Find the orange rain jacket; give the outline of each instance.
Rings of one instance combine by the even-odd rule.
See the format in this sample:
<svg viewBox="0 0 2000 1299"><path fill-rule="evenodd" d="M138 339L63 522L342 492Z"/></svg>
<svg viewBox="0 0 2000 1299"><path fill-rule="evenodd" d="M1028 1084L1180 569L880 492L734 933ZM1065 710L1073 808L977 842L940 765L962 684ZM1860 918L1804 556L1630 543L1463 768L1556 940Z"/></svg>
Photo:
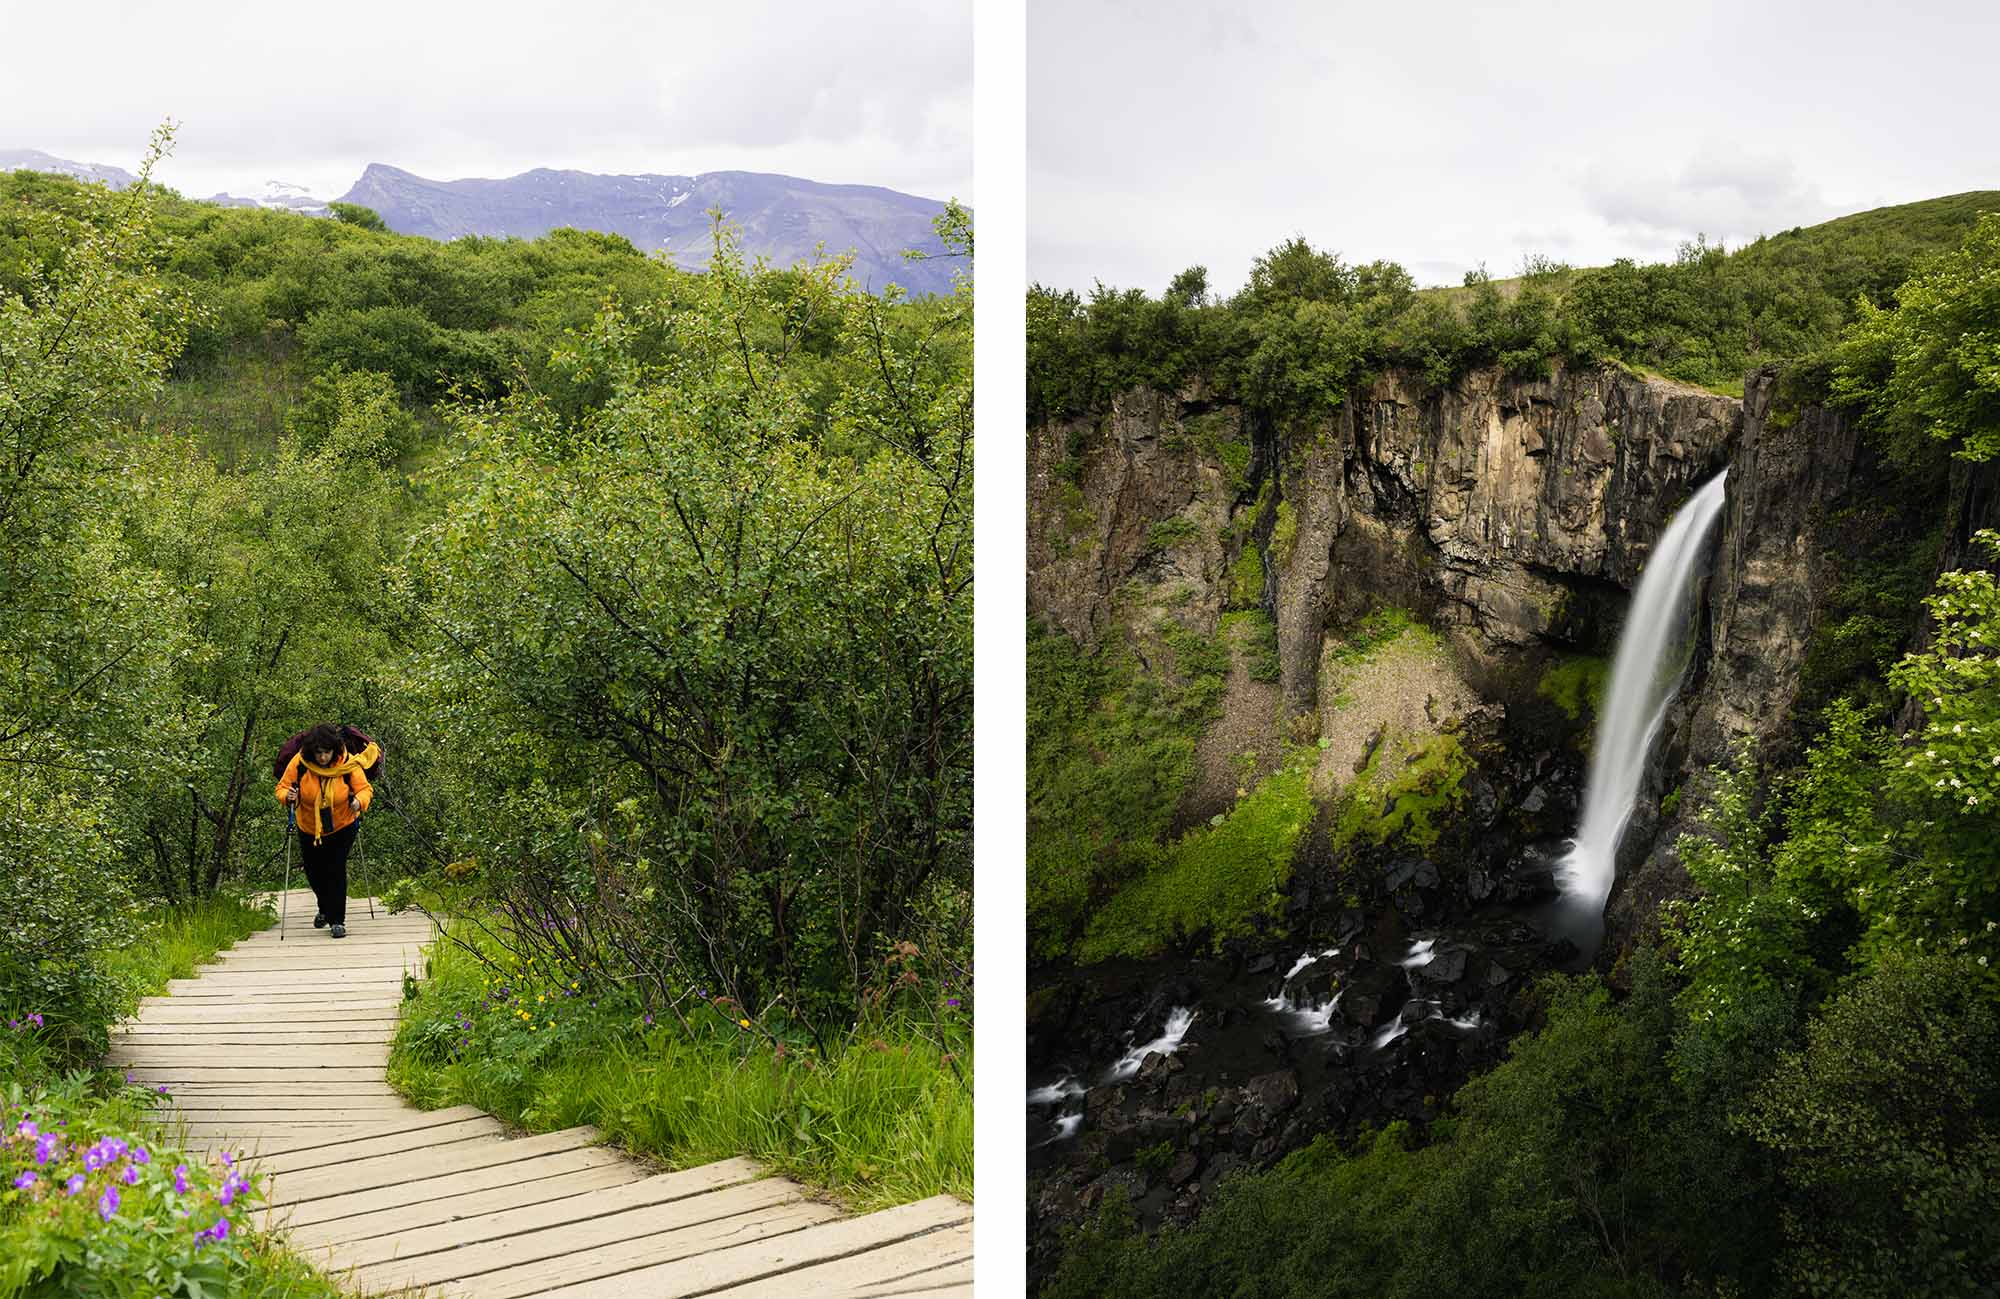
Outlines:
<svg viewBox="0 0 2000 1299"><path fill-rule="evenodd" d="M275 796L280 803L285 802L288 791L296 786L299 792L298 826L320 840L318 811L323 805L329 814L332 833L338 833L359 818L348 806L348 797L353 796L364 813L372 802L372 787L363 770L371 756L368 748L360 756L352 756L344 749L331 767L320 767L307 760L303 751L294 756L276 786Z"/></svg>

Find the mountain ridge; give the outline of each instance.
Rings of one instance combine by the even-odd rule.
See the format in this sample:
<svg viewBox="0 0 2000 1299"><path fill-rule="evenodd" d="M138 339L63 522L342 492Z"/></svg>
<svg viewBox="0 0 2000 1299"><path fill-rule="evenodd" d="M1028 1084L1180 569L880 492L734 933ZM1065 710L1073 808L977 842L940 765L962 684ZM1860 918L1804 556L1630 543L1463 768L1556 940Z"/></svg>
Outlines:
<svg viewBox="0 0 2000 1299"><path fill-rule="evenodd" d="M947 257L932 225L946 203L875 185L819 181L777 173L733 170L681 175L657 173L599 173L541 166L512 176L436 180L385 162L371 162L336 201L372 208L392 232L446 241L467 236L533 238L569 226L624 237L643 252L661 252L682 269L705 270L710 256L710 211L717 208L740 230L744 255L786 267L827 254L853 253L852 276L875 293L894 282L913 296L951 293L956 260ZM0 150L0 170L33 169L124 188L138 179L121 168L76 162L31 149ZM221 192L200 201L226 206L288 210L315 217L331 216L327 201L308 196L299 186L268 182L256 196ZM906 248L934 259L905 260Z"/></svg>

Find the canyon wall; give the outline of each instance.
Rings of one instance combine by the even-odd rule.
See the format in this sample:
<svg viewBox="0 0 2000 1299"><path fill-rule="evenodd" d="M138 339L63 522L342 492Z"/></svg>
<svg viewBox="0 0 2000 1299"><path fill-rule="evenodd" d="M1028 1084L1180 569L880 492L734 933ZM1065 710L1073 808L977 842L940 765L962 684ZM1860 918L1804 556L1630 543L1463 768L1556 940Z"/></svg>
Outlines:
<svg viewBox="0 0 2000 1299"><path fill-rule="evenodd" d="M1610 920L1614 948L1648 926L1660 900L1686 887L1669 845L1684 823L1663 824L1656 800L1726 758L1740 735L1767 744L1785 727L1827 584L1828 513L1854 471L1857 438L1840 416L1817 407L1775 410L1773 373L1750 375L1744 400L1612 367L1557 371L1542 381L1477 370L1441 391L1391 371L1351 394L1331 417L1272 429L1196 386L1176 394L1134 390L1099 417L1052 422L1029 431L1029 613L1087 646L1115 631L1139 642L1170 619L1205 635L1250 591L1276 624L1283 711L1294 716L1314 710L1322 649L1330 631L1383 603L1410 608L1449 636L1467 680L1501 707L1524 700L1554 654L1610 654L1631 587L1668 518L1702 481L1733 467L1687 687L1669 718L1648 792L1627 836Z"/></svg>

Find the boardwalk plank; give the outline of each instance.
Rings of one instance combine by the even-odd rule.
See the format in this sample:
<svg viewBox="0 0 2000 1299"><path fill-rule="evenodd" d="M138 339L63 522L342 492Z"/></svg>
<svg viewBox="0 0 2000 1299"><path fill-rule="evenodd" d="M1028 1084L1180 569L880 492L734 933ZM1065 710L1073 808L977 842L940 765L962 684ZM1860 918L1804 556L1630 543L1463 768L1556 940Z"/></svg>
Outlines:
<svg viewBox="0 0 2000 1299"><path fill-rule="evenodd" d="M539 1156L568 1152L589 1147L596 1142L598 1133L590 1127L577 1127L537 1136L452 1145L417 1160L402 1152L366 1157L299 1172L274 1180L268 1203L273 1206L307 1201L395 1185L460 1172L525 1161Z"/></svg>
<svg viewBox="0 0 2000 1299"><path fill-rule="evenodd" d="M457 1219L444 1226L406 1231L357 1243L342 1252L343 1260L355 1264L367 1264L452 1249L637 1208L683 1200L757 1182L764 1175L758 1165L748 1160L734 1158L679 1172L661 1174L584 1194ZM766 1181L796 1198L800 1190L787 1181L773 1178Z"/></svg>
<svg viewBox="0 0 2000 1299"><path fill-rule="evenodd" d="M517 1186L537 1178L607 1166L631 1168L619 1154L595 1147L558 1152L536 1158L440 1175L295 1203L282 1203L269 1210L279 1222L302 1226L383 1209L419 1205L425 1202L500 1187ZM644 1175L632 1169L631 1178Z"/></svg>
<svg viewBox="0 0 2000 1299"><path fill-rule="evenodd" d="M371 1125L370 1140L383 1140L401 1134L420 1133L486 1117L483 1112L472 1106L457 1106L431 1111L419 1111L412 1108L400 1115ZM266 1155L289 1153L286 1149L267 1148ZM311 1147L300 1145L289 1149L302 1151ZM385 1143L384 1149L398 1148Z"/></svg>
<svg viewBox="0 0 2000 1299"><path fill-rule="evenodd" d="M971 1208L947 1195L857 1217L838 1220L751 1244L722 1248L664 1266L644 1268L548 1290L547 1294L565 1299L650 1299L654 1297L706 1295L819 1265L970 1221ZM794 1296L813 1292L792 1287L780 1292Z"/></svg>
<svg viewBox="0 0 2000 1299"><path fill-rule="evenodd" d="M449 1225L506 1210L534 1208L600 1190L638 1183L646 1177L644 1171L628 1161L615 1160L595 1167L448 1196L378 1211L357 1213L319 1223L294 1225L287 1237L290 1244L301 1249L381 1239L437 1225Z"/></svg>
<svg viewBox="0 0 2000 1299"><path fill-rule="evenodd" d="M260 1171L273 1173L292 1172L324 1165L336 1154L342 1159L355 1159L387 1154L400 1154L443 1147L474 1139L503 1138L506 1130L498 1121L482 1114L455 1122L431 1127L382 1133L379 1127L371 1126L354 1138L343 1142L338 1152L316 1147L266 1150L255 1164Z"/></svg>
<svg viewBox="0 0 2000 1299"><path fill-rule="evenodd" d="M749 1238L743 1233L772 1234L823 1220L833 1211L805 1200L795 1187L773 1178L664 1204L627 1209L597 1217L571 1220L489 1241L418 1255L404 1255L358 1268L355 1279L369 1289L415 1284L427 1285L504 1272L480 1287L483 1294L504 1294L528 1276L545 1274L559 1281L573 1280L621 1254L654 1263L705 1251L723 1234L734 1240ZM589 1195L572 1204L599 1200L600 1195Z"/></svg>
<svg viewBox="0 0 2000 1299"><path fill-rule="evenodd" d="M783 1273L747 1284L712 1292L720 1299L787 1299L800 1295L850 1294L862 1290L878 1291L915 1278L940 1261L970 1264L972 1249L972 1226L966 1223L856 1253L831 1261ZM914 1289L938 1288L926 1281L908 1287Z"/></svg>
<svg viewBox="0 0 2000 1299"><path fill-rule="evenodd" d="M666 1174L598 1145L590 1128L511 1138L502 1123L472 1106L419 1112L387 1085L384 1072L408 978L423 976L435 930L424 918L349 915L350 939L337 943L311 927L311 894L295 889L286 900L288 920L232 946L114 1028L108 1062L171 1098L168 1124L190 1151L235 1151L258 1173L269 1197L253 1216L318 1265L371 1292L422 1285L428 1294L503 1299L534 1294L861 1294L970 1299L970 1207L947 1198L850 1219L744 1158Z"/></svg>
<svg viewBox="0 0 2000 1299"><path fill-rule="evenodd" d="M966 1256L958 1261L927 1269L913 1275L855 1291L851 1299L939 1299L945 1296L971 1297L974 1273L968 1240L965 1245Z"/></svg>
<svg viewBox="0 0 2000 1299"><path fill-rule="evenodd" d="M460 1280L447 1288L484 1299L509 1299L548 1292L582 1282L611 1286L605 1293L629 1294L619 1283L648 1269L679 1272L732 1247L755 1250L837 1221L841 1215L832 1207L807 1201L796 1201L714 1222L651 1236L625 1239L538 1262Z"/></svg>

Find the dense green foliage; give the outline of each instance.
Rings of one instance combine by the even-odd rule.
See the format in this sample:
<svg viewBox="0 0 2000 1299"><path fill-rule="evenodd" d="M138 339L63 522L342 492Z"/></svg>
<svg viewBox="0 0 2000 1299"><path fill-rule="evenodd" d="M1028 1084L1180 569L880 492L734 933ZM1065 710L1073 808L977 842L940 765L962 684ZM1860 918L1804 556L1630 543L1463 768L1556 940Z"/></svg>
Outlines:
<svg viewBox="0 0 2000 1299"><path fill-rule="evenodd" d="M2000 370L1993 359L2000 354L2000 211L1983 216L1961 248L1927 262L1896 290L1894 310L1863 301L1860 318L1840 349L1836 392L1865 408L1870 418L1896 438L1904 460L1915 458L1907 443L1928 436L1950 444L1959 458L1977 461L2000 457Z"/></svg>
<svg viewBox="0 0 2000 1299"><path fill-rule="evenodd" d="M1698 238L1667 263L1574 269L1531 256L1521 276L1501 283L1475 271L1462 288L1418 291L1403 268L1381 261L1355 267L1294 237L1256 261L1245 289L1223 301L1208 296L1205 277L1184 273L1162 297L1098 285L1088 297L1034 286L1027 297L1029 421L1100 409L1113 395L1139 385L1174 390L1196 377L1267 418L1307 415L1331 409L1369 372L1395 366L1442 385L1472 367L1494 365L1523 376L1544 373L1553 358L1585 363L1611 359L1738 394L1743 374L1763 362L1824 354L1868 303L1885 304L1926 255L1957 247L1983 211L2000 210L2000 193L1980 192L1872 211L1767 237L1731 252ZM1922 309L1943 313L1970 310L1995 291L1988 279ZM1983 344L1975 334L1950 364L1975 377ZM1968 400L1939 390L1934 402Z"/></svg>
<svg viewBox="0 0 2000 1299"><path fill-rule="evenodd" d="M402 710L426 721L417 759L432 772L444 840L483 864L482 887L512 911L515 941L558 962L634 979L653 1010L667 1011L694 976L754 1008L773 1004L835 1031L850 1015L879 941L911 934L922 913L958 928L955 950L969 951L971 713L970 302L926 306L914 327L899 328L888 307L843 285L836 266L791 276L779 296L723 243L691 306L664 319L608 311L559 358L565 369L608 376L608 401L576 420L531 393L460 414L441 475L455 483L441 520L417 535L398 574L397 594L427 629L400 691ZM826 357L868 355L819 406ZM674 339L669 360L654 365L637 339L653 331Z"/></svg>
<svg viewBox="0 0 2000 1299"><path fill-rule="evenodd" d="M816 1175L878 1199L969 1186L970 875L972 480L970 276L957 296L909 302L861 294L840 259L781 271L744 263L720 222L711 273L683 273L615 238L562 230L537 240L432 241L389 235L362 209L331 221L186 203L144 182L124 192L19 172L0 178L0 785L0 1015L34 1021L43 1053L17 1079L30 1091L95 1055L131 997L262 918L220 898L277 878L285 837L267 763L285 736L326 719L350 722L384 741L388 757L350 869L354 894L406 875L401 896L444 890L484 937L466 952L509 954L687 1031L711 988L779 1041L813 1043L822 1066L773 1069L758 1150L814 1116L933 1110ZM927 1044L907 1011L872 997L887 955L919 941L932 978L951 982L952 1040ZM676 1094L728 1094L742 1061L703 1043L660 1051ZM629 1058L599 1055L564 1066L625 1086ZM497 1036L487 1042L529 1086L541 1057ZM260 1244L213 1294L259 1291ZM940 232L969 267L973 232L955 207ZM874 1060L865 1034L894 1029L896 1063ZM150 1276L131 1251L108 1274ZM45 1272L46 1240L19 1243ZM751 1139L748 1120L709 1139ZM820 1166L795 1139L792 1167Z"/></svg>

